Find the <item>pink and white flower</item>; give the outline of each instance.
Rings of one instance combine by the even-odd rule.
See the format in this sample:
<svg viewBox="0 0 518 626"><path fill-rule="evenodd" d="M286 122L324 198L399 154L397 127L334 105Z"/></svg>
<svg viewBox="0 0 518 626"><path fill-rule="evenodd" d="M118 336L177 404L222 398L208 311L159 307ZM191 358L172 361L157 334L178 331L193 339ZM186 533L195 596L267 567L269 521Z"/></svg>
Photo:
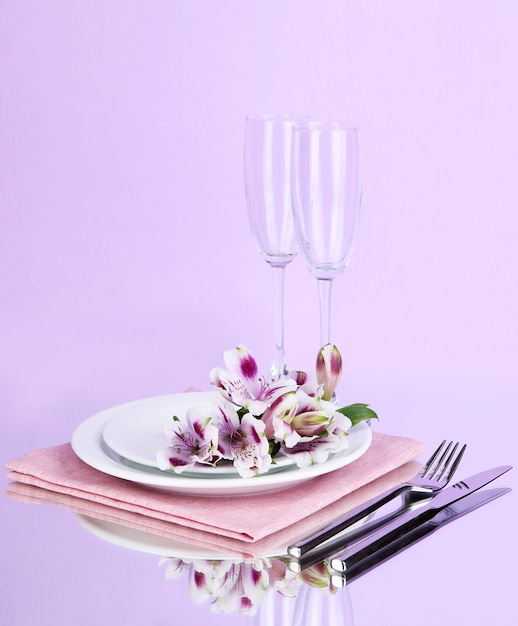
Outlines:
<svg viewBox="0 0 518 626"><path fill-rule="evenodd" d="M265 423L267 436L284 442L287 447L291 447L303 439L313 438L319 436L327 430L334 416L335 408L332 404L315 397L310 396L300 389L294 392L286 393L280 397L267 409L262 418Z"/></svg>
<svg viewBox="0 0 518 626"><path fill-rule="evenodd" d="M301 438L298 443L290 447L285 446L283 449L284 454L292 458L296 463L298 467L306 467L315 464L323 463L327 461L330 454L335 454L348 448L348 431L351 426L350 420L339 412L335 412L332 420L328 428L319 436L311 438Z"/></svg>
<svg viewBox="0 0 518 626"><path fill-rule="evenodd" d="M268 471L272 463L272 459L269 450L269 441L266 435L264 422L249 413L239 416L234 405L222 398L216 398L213 407L213 422L219 432L219 441L218 445L219 451L223 458L232 460L239 474L243 477L255 476Z"/></svg>
<svg viewBox="0 0 518 626"><path fill-rule="evenodd" d="M224 398L236 405L245 409L254 416L260 416L277 397L290 389L294 390L297 386L296 382L290 379L275 381L267 383L264 377L259 375L256 361L244 345L240 345L234 349L225 351L223 356L226 369L218 367L211 370L210 375L211 383L217 388Z"/></svg>
<svg viewBox="0 0 518 626"><path fill-rule="evenodd" d="M276 400L261 418L265 421L267 437L283 442L283 453L293 458L299 467L305 467L312 464L325 462L331 454L347 448L347 432L351 425L350 420L342 414L336 411L334 404L317 397L308 396L304 391L299 391L285 394Z"/></svg>
<svg viewBox="0 0 518 626"><path fill-rule="evenodd" d="M277 381L268 381L258 373L257 363L244 345L223 352L226 369L218 367L210 371L211 384L219 391L206 406L192 406L182 419L172 418L165 426L170 445L157 453L158 465L162 469L180 472L198 463L215 465L222 459L230 460L242 477L253 477L267 472L273 463L272 456L280 452L293 458L299 467L326 462L330 454L348 448L348 429L362 421L378 418L366 404L353 404L338 409L334 395L342 370L342 359L337 347L327 343L319 352L316 365L316 377L301 371L290 371L290 378Z"/></svg>
<svg viewBox="0 0 518 626"><path fill-rule="evenodd" d="M189 408L185 416L181 419L174 417L164 423L164 430L170 446L157 451L157 465L162 470L172 470L178 474L197 463L214 465L222 456L218 449L218 428L213 424L209 409L204 405L195 405Z"/></svg>
<svg viewBox="0 0 518 626"><path fill-rule="evenodd" d="M318 384L315 375L311 374L312 373L296 370L298 371L290 371L289 376L296 382L297 390L304 391L308 395L312 397L322 397L324 392L323 385Z"/></svg>

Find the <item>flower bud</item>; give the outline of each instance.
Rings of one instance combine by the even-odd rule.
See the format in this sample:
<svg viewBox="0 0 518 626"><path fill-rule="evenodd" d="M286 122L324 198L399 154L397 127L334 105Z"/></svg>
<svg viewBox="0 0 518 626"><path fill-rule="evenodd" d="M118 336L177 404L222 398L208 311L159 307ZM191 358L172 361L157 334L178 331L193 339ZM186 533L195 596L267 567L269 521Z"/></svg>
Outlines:
<svg viewBox="0 0 518 626"><path fill-rule="evenodd" d="M325 412L315 410L296 414L291 421L291 426L296 430L299 435L306 437L311 437L320 435L329 425L332 418L328 416Z"/></svg>
<svg viewBox="0 0 518 626"><path fill-rule="evenodd" d="M342 367L342 357L337 347L331 344L327 344L321 348L317 357L316 365L317 383L323 385L324 391L323 400L331 400L340 379Z"/></svg>

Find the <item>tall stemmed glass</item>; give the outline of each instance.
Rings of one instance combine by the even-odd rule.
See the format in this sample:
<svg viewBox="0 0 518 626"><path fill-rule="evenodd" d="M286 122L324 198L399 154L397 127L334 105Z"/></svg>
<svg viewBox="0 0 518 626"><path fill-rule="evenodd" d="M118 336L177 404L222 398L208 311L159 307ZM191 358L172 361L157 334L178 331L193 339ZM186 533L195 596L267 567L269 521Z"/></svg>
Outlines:
<svg viewBox="0 0 518 626"><path fill-rule="evenodd" d="M284 347L284 275L286 265L291 262L298 252L294 231L291 198L291 168L292 128L295 123L308 120L308 116L296 115L259 115L246 117L245 134L245 186L249 221L252 232L260 252L272 269L273 277L274 301L275 354L271 372L272 379L277 380L288 375Z"/></svg>
<svg viewBox="0 0 518 626"><path fill-rule="evenodd" d="M359 126L355 124L339 123L308 122L294 126L293 132L292 181L293 205L295 224L299 245L307 266L318 282L320 305L320 336L321 346L330 343L330 315L332 280L343 272L351 257L358 222L361 200L361 184Z"/></svg>

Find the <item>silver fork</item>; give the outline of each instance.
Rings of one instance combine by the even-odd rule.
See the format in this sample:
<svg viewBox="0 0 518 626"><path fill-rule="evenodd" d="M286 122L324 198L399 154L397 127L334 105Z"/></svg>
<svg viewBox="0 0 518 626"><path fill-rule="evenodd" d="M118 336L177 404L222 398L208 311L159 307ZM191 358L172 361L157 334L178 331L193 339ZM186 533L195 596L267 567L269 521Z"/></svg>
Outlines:
<svg viewBox="0 0 518 626"><path fill-rule="evenodd" d="M358 541L395 517L425 501L437 491L443 488L449 483L458 467L467 446L465 444L457 454L459 443L450 442L446 447L446 440L441 443L416 476L409 482L395 487L374 498L335 521L299 543L288 546L288 554L293 560L289 562L289 567L292 571L299 572L313 564L318 562L332 553L333 543L328 541L368 516L398 496L403 496L402 503L398 509L377 521L366 524L347 535L348 542ZM343 545L344 538L340 536L339 541Z"/></svg>

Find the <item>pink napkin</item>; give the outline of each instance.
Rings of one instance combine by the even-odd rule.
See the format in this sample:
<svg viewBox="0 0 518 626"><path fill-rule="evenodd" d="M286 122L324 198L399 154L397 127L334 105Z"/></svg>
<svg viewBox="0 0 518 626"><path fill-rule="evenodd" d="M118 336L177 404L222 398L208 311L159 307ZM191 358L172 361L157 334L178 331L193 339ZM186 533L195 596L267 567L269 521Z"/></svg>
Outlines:
<svg viewBox="0 0 518 626"><path fill-rule="evenodd" d="M102 473L88 466L76 456L69 444L31 452L6 464L11 479L34 488L11 485L8 492L13 497L55 504L96 518L119 523L126 526L221 551L230 551L245 555L259 556L274 549L279 550L392 486L409 479L417 472L419 465L413 459L425 450L422 444L411 439L374 432L371 446L364 455L346 467L280 492L244 497L215 497L189 496L156 490Z"/></svg>

